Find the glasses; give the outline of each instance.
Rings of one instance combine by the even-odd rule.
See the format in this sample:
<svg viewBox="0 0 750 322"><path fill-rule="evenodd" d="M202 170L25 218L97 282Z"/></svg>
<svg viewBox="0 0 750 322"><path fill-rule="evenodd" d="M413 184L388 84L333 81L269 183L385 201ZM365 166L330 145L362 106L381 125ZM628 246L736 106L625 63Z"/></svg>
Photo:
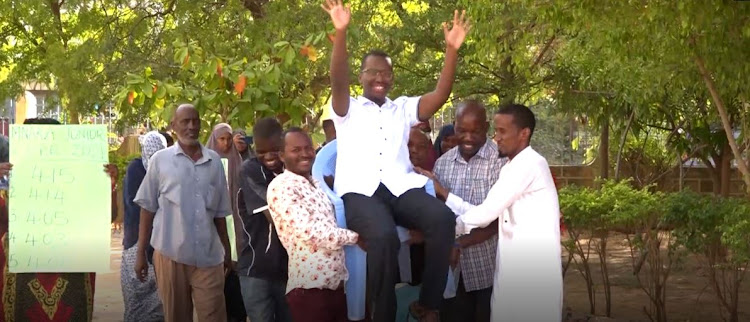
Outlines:
<svg viewBox="0 0 750 322"><path fill-rule="evenodd" d="M390 79L394 76L393 75L392 71L382 70L370 69L366 69L361 72L370 77L375 77L379 75L383 77L383 78Z"/></svg>

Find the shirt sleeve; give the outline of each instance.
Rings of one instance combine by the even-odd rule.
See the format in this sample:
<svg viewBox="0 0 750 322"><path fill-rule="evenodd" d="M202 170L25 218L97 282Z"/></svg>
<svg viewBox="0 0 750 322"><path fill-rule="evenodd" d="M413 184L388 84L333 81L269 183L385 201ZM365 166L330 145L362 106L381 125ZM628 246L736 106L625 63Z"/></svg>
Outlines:
<svg viewBox="0 0 750 322"><path fill-rule="evenodd" d="M405 117L411 128L421 122L420 121L418 115L418 107L421 96L411 97L404 96L397 98L394 102L396 105L403 109Z"/></svg>
<svg viewBox="0 0 750 322"><path fill-rule="evenodd" d="M331 120L333 121L335 125L344 124L349 118L352 112L352 108L354 108L359 105L359 103L356 98L350 97L349 98L349 108L346 115L342 116L339 116L333 109L332 104L327 105L326 108L330 108L330 112Z"/></svg>
<svg viewBox="0 0 750 322"><path fill-rule="evenodd" d="M299 192L298 188L292 187L272 186L269 192L269 196L271 213L274 222L277 227L283 227L286 234L292 234L292 239L304 242L315 247L336 250L340 249L345 245L350 245L356 243L359 235L353 231L337 227L332 217L324 218L320 216L314 216L303 203L306 200L304 195Z"/></svg>
<svg viewBox="0 0 750 322"><path fill-rule="evenodd" d="M159 194L159 163L156 157L152 157L149 161L149 167L143 180L135 195L133 202L137 204L142 208L152 213L156 213L159 208L158 202Z"/></svg>
<svg viewBox="0 0 750 322"><path fill-rule="evenodd" d="M215 174L215 177L217 177L219 182L214 186L215 192L219 195L212 199L217 204L213 205L209 205L208 209L215 209L213 217L216 218L223 218L229 216L232 212L231 202L229 196L229 191L226 187L228 186L223 166L220 159L215 159L219 161L214 162L214 171L218 171L219 175Z"/></svg>
<svg viewBox="0 0 750 322"><path fill-rule="evenodd" d="M248 215L253 215L252 211L263 206L267 205L267 198L268 188L266 184L266 180L263 176L262 169L259 164L255 163L252 161L244 161L241 167L240 174L240 185L242 189L242 196L245 200Z"/></svg>
<svg viewBox="0 0 750 322"><path fill-rule="evenodd" d="M491 223L496 219L515 201L529 188L537 174L537 168L536 164L532 164L518 163L519 166L514 168L509 171L501 171L499 179L490 190L484 202L480 205L474 206L462 200L456 196L447 198L451 200L449 206L452 210L461 212L462 214L457 220L457 226L462 226L464 229L463 233L469 233L473 228L485 227Z"/></svg>

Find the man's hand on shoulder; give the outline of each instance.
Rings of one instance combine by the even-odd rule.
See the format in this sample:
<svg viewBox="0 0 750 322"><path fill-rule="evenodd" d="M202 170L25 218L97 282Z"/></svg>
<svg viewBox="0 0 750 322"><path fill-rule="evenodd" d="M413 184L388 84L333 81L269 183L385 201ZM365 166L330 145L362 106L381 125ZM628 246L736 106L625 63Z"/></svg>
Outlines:
<svg viewBox="0 0 750 322"><path fill-rule="evenodd" d="M432 182L435 190L436 196L440 200L444 201L448 198L449 191L444 187L442 185L433 172L428 171L419 167L414 166L414 171L429 178Z"/></svg>

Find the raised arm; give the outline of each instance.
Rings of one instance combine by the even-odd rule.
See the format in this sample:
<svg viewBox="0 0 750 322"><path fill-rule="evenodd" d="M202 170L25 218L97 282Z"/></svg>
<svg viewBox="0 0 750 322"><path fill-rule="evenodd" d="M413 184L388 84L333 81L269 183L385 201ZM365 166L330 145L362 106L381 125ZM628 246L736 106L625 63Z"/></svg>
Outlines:
<svg viewBox="0 0 750 322"><path fill-rule="evenodd" d="M451 93L453 84L455 77L458 55L458 51L471 27L465 15L465 10L460 14L456 9L452 23L452 28L449 29L448 23L443 23L443 28L446 44L445 59L444 66L442 70L437 84L435 90L422 96L418 106L418 115L420 121L426 121L438 111L448 99Z"/></svg>
<svg viewBox="0 0 750 322"><path fill-rule="evenodd" d="M334 111L337 115L342 117L347 115L349 107L349 75L348 54L346 46L346 30L349 23L351 14L349 5L343 6L341 0L326 0L325 4L321 5L330 16L336 31L333 43L333 48L331 61L330 74L332 93L332 106Z"/></svg>

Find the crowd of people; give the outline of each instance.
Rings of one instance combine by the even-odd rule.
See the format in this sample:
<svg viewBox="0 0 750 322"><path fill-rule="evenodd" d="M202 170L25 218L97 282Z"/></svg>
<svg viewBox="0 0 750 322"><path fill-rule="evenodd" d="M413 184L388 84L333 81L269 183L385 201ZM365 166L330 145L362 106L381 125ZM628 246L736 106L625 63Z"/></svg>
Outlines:
<svg viewBox="0 0 750 322"><path fill-rule="evenodd" d="M471 27L464 13L456 12L452 22L443 26L446 44L445 63L434 91L422 95L387 98L394 81L392 59L382 51L370 51L362 58L358 77L364 94L351 98L346 40L351 13L339 0L327 0L323 6L335 28L331 66L331 103L322 120L327 143L337 140L335 173L321 182L311 176L317 152L308 133L297 127L285 129L274 117L256 120L251 135L224 123L214 126L207 144L200 144L201 117L190 103L177 106L170 126L177 140L170 133L153 131L140 136L141 156L128 164L123 189L125 212L121 280L126 321L211 321L349 321L344 283L349 279L344 247L351 244L367 251L366 321L396 321L396 283L405 282L420 285L419 299L408 306L409 316L419 321L560 321L562 317L562 278L560 258L560 217L556 189L545 159L528 146L536 125L532 111L523 105L501 106L488 121L488 112L481 102L469 100L457 105L455 122L440 129L434 144L425 132L431 132L429 120L446 102L451 94L460 48ZM7 271L7 207L3 207L3 266L1 321L91 321L94 289L94 273L44 273L12 274ZM398 254L401 244L395 226L409 228L413 275L410 281L399 280ZM347 228L336 222L333 204L323 190L325 184L343 200ZM118 169L107 164L104 170L112 177L113 191ZM26 284L37 279L45 288L44 294ZM446 291L450 273L457 280L453 292ZM226 217L232 216L234 239L231 243ZM3 175L12 169L6 157L0 167ZM435 189L434 197L424 189L430 180ZM488 139L490 120L494 129L493 139ZM55 293L62 279L67 286ZM237 260L231 259L233 241Z"/></svg>

